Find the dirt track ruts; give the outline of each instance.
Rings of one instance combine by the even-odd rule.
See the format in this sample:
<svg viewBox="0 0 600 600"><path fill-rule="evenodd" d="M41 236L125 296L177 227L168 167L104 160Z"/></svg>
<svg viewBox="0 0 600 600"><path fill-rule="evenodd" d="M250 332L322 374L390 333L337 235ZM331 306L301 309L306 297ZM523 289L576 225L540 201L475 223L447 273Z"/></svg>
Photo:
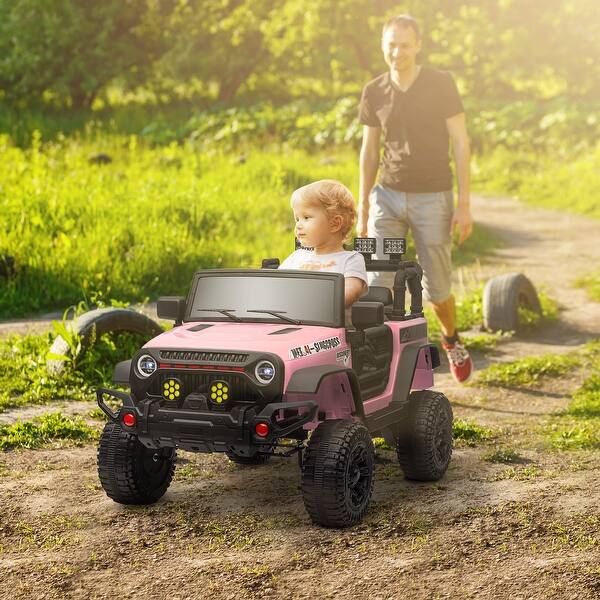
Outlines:
<svg viewBox="0 0 600 600"><path fill-rule="evenodd" d="M259 468L235 468L224 456L181 453L176 478L166 496L154 507L128 508L112 503L100 489L95 468L95 446L0 453L0 598L212 598L364 598L589 599L600 597L600 456L593 452L559 453L545 449L540 431L555 411L567 405L571 393L586 374L582 372L529 389L502 389L456 386L444 369L436 379L436 387L450 397L456 418L468 417L496 429L496 440L473 448L457 447L446 478L432 485L406 482L391 451L378 451L374 498L365 523L345 531L333 531L311 526L302 506L296 460L275 462ZM600 337L600 305L587 300L584 292L572 284L599 263L600 222L524 206L512 200L475 198L474 217L506 242L480 269L471 268L461 276L486 278L504 271L522 271L564 306L560 320L525 338L502 341L494 353L476 358L478 365L548 352L570 352L590 339ZM498 443L517 450L520 462L511 465L486 462L481 457ZM85 404L73 408L84 413Z"/></svg>

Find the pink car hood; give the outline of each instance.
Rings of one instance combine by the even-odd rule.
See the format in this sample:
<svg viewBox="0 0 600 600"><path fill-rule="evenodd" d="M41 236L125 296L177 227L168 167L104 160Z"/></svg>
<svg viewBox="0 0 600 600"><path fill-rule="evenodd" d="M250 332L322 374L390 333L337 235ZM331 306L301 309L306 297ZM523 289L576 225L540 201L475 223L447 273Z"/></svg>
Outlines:
<svg viewBox="0 0 600 600"><path fill-rule="evenodd" d="M154 338L145 345L146 348L199 350L258 351L275 353L287 361L291 350L308 344L323 343L323 347L334 349L345 343L345 329L308 325L296 325L284 323L266 323L204 322L211 327L195 331L189 331L203 323L194 322L184 324Z"/></svg>

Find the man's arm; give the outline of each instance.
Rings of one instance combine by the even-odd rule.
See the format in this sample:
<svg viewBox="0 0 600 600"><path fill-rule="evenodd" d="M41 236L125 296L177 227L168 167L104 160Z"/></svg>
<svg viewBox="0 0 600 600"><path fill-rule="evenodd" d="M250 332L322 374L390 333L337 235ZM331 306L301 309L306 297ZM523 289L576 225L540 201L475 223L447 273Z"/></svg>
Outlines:
<svg viewBox="0 0 600 600"><path fill-rule="evenodd" d="M461 113L446 119L447 128L452 145L453 153L456 166L456 170L458 183L458 201L451 225L451 233L457 225L459 229L459 244L461 244L470 236L473 226L473 221L470 210L470 147L466 124L465 114Z"/></svg>
<svg viewBox="0 0 600 600"><path fill-rule="evenodd" d="M362 143L360 154L359 169L360 173L359 186L357 233L357 237L366 237L369 207L369 195L375 183L379 161L381 128L364 125Z"/></svg>

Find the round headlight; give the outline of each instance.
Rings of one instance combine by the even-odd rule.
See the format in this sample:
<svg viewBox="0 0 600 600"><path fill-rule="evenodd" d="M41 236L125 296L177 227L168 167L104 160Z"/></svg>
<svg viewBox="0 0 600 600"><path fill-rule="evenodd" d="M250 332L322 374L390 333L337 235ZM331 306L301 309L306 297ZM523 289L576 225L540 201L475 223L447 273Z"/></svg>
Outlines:
<svg viewBox="0 0 600 600"><path fill-rule="evenodd" d="M255 375L258 381L265 384L270 383L274 379L276 370L274 365L268 361L262 361L255 367Z"/></svg>
<svg viewBox="0 0 600 600"><path fill-rule="evenodd" d="M150 355L147 354L140 357L137 362L137 368L138 374L142 377L148 377L156 371L158 367L156 360Z"/></svg>

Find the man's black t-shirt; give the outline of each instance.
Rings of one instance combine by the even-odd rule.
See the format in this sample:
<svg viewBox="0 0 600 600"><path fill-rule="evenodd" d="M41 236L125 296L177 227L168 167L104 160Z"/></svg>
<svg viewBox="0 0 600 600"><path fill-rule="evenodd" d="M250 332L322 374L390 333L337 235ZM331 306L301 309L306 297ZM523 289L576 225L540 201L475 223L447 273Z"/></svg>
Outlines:
<svg viewBox="0 0 600 600"><path fill-rule="evenodd" d="M450 73L422 65L417 77L406 92L399 90L392 82L388 71L367 84L362 91L359 119L363 125L382 128L384 150L380 166L379 181L382 185L404 192L438 192L452 189L452 173L449 160L449 138L445 119L465 111L453 78Z"/></svg>

